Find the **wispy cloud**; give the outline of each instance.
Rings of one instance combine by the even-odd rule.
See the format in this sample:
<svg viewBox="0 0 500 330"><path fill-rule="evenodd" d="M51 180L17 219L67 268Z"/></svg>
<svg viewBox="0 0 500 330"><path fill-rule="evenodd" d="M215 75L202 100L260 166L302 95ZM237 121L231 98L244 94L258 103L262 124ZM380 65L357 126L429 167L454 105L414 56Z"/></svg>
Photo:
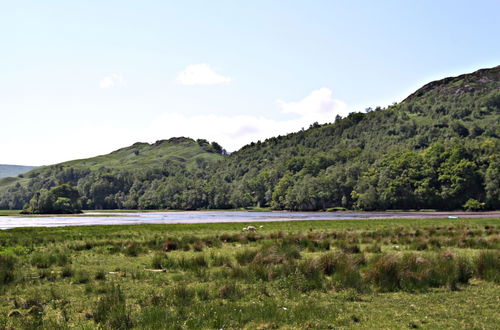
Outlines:
<svg viewBox="0 0 500 330"><path fill-rule="evenodd" d="M312 92L301 100L295 102L277 101L280 112L290 114L290 118L279 120L267 118L262 116L242 115L219 115L215 114L205 115L187 115L176 113L167 113L153 121L144 133L146 138L151 141L168 138L174 136L183 136L195 138L205 138L219 143L231 152L251 142L297 131L303 128L308 128L312 123L317 122L321 124L334 121L337 114L344 116L348 114L348 108L345 103L332 97L332 91L327 88L322 88ZM170 136L164 136L166 131Z"/></svg>
<svg viewBox="0 0 500 330"><path fill-rule="evenodd" d="M109 76L107 76L101 79L99 83L99 87L103 89L122 87L126 86L126 81L122 75L116 73Z"/></svg>
<svg viewBox="0 0 500 330"><path fill-rule="evenodd" d="M338 114L342 116L348 115L348 109L345 103L332 97L332 91L327 88L320 88L320 89L313 91L307 96L300 101L292 102L287 102L279 99L277 102L281 109L281 113L295 114L299 115L302 119L311 121L325 122L332 121L332 113L334 116Z"/></svg>
<svg viewBox="0 0 500 330"><path fill-rule="evenodd" d="M273 119L269 117L250 115L220 115L216 114L200 115L189 115L181 113L168 113L156 118L151 118L150 123L132 130L126 127L121 127L118 123L111 125L104 123L94 123L78 127L66 127L63 131L55 130L46 132L34 140L28 137L22 139L0 140L0 149L7 155L15 155L15 159L4 159L3 162L19 163L35 165L49 164L58 162L104 154L139 141L150 142L177 136L207 139L211 141L216 141L229 151L234 151L251 142L297 131L303 128L307 128L315 121L322 123L333 122L337 114L344 116L348 114L348 107L342 102L333 98L331 90L325 88L321 88L310 93L302 99L295 101L278 100L274 111L289 114L283 119ZM48 150L46 146L58 146ZM62 133L66 138L60 139ZM43 161L33 161L38 159Z"/></svg>
<svg viewBox="0 0 500 330"><path fill-rule="evenodd" d="M178 74L177 79L178 82L184 85L213 85L227 83L233 80L229 77L224 76L218 73L212 68L207 64L203 63L201 64L193 64L189 65L182 71Z"/></svg>

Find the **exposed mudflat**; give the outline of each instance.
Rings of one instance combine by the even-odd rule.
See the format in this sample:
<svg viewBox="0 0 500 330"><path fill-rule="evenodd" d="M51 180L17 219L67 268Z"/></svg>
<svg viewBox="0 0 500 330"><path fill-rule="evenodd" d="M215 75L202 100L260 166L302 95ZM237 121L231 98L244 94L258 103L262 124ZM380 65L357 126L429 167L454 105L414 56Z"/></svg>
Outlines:
<svg viewBox="0 0 500 330"><path fill-rule="evenodd" d="M327 220L368 219L393 218L458 218L465 217L469 218L484 217L500 217L500 211L484 212L268 212L234 211L187 211L185 212L155 212L133 213L120 212L110 213L89 212L81 215L58 215L28 216L10 216L0 217L0 229L6 229L20 227L43 227L107 225L154 224L209 223L236 222L259 222L282 221Z"/></svg>

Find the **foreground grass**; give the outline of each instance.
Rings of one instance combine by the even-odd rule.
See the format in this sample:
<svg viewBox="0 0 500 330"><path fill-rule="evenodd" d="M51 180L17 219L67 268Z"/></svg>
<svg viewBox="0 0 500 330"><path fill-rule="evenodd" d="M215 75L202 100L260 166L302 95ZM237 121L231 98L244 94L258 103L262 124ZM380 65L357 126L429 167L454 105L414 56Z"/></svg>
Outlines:
<svg viewBox="0 0 500 330"><path fill-rule="evenodd" d="M45 228L20 228L0 232L0 328L40 328L53 329L70 327L91 328L288 328L496 328L499 320L500 290L500 219L409 219L278 222L255 224L256 232L243 232L242 228L250 224L221 223L217 224L105 226Z"/></svg>

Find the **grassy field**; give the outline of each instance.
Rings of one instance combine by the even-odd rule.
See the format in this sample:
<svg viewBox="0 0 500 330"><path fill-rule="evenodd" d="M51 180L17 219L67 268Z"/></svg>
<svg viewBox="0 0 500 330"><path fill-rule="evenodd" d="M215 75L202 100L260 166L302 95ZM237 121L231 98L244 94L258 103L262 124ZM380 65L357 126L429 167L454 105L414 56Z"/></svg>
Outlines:
<svg viewBox="0 0 500 330"><path fill-rule="evenodd" d="M7 216L16 215L20 215L21 210L0 210L0 216Z"/></svg>
<svg viewBox="0 0 500 330"><path fill-rule="evenodd" d="M242 231L248 224L222 223L218 224L106 226L41 228L20 228L0 232L0 328L31 328L62 329L67 327L124 329L129 328L153 329L164 328L182 329L205 328L229 329L254 328L456 328L481 329L498 327L500 298L500 218L483 219L413 219L276 222L254 224L256 231Z"/></svg>

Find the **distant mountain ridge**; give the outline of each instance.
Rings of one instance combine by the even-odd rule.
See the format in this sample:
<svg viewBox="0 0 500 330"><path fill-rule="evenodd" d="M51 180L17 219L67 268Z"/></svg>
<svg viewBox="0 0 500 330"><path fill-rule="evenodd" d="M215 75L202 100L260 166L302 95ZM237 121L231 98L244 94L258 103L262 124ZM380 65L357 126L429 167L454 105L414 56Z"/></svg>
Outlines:
<svg viewBox="0 0 500 330"><path fill-rule="evenodd" d="M0 164L0 178L9 177L14 177L27 172L33 169L37 168L37 166L33 166L15 165Z"/></svg>
<svg viewBox="0 0 500 330"><path fill-rule="evenodd" d="M378 107L365 113L352 113L344 118L336 118L334 123L320 125L314 122L309 129L254 142L229 155L225 153L217 143L180 137L159 141L153 144L138 143L105 155L38 168L27 173L21 178L0 178L0 208L20 208L28 202L36 191L50 188L63 182L78 187L85 208L193 209L208 208L227 208L256 206L293 210L323 210L331 208L382 209L496 209L500 208L500 66L492 68L428 83L401 102L383 109Z"/></svg>

